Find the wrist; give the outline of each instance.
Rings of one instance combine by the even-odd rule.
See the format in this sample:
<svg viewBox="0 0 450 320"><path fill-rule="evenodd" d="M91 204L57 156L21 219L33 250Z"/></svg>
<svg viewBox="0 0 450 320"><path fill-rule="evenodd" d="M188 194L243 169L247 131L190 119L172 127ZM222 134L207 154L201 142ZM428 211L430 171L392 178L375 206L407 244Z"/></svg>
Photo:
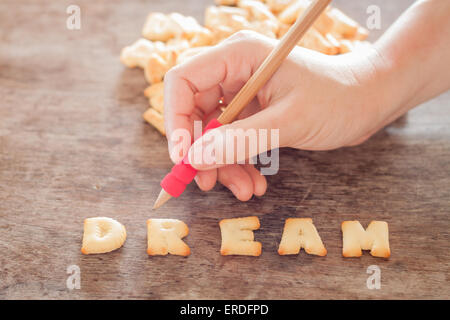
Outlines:
<svg viewBox="0 0 450 320"><path fill-rule="evenodd" d="M404 75L402 71L401 65L397 65L391 60L386 58L382 50L381 50L374 45L369 47L364 51L356 52L359 56L358 63L355 63L353 72L358 72L362 73L361 78L362 101L369 131L376 131L396 119L408 110L408 97L409 93L408 86L408 79L403 79Z"/></svg>

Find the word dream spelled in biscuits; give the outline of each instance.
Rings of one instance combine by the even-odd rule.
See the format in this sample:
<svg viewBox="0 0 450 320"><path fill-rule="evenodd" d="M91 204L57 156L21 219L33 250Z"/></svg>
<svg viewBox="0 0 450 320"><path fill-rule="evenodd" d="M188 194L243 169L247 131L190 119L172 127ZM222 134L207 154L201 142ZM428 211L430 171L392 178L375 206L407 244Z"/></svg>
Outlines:
<svg viewBox="0 0 450 320"><path fill-rule="evenodd" d="M151 124L161 133L165 135L163 114L164 108L163 83L164 75L174 66L222 41L231 35L242 30L251 30L271 38L280 39L303 11L309 6L311 0L215 0L217 6L210 6L205 9L204 26L200 25L194 18L176 13L167 14L156 12L149 13L142 30L142 37L129 46L123 48L120 58L123 64L131 68L138 67L144 69L144 75L150 86L143 92L149 101L150 107L143 115L144 119ZM367 46L368 42L364 41L368 36L368 31L336 8L329 7L318 19L297 45L329 55L343 54Z"/></svg>
<svg viewBox="0 0 450 320"><path fill-rule="evenodd" d="M390 256L388 223L381 221L372 221L365 230L358 221L344 221L341 228L343 237L343 248L342 253L344 257L360 257L363 250L370 250L371 256L387 258ZM147 224L147 253L152 256L169 254L183 256L188 256L191 252L190 248L182 239L188 235L189 231L188 226L182 221L175 219L148 219ZM220 250L221 255L235 255L260 256L262 252L262 244L254 240L254 231L260 229L260 222L256 216L221 220L219 224L221 232L222 242ZM320 256L325 256L327 251L311 218L290 218L286 220L278 250L279 255L289 255L298 254L302 248L309 254ZM104 253L118 249L124 244L126 237L125 227L114 219L103 217L85 219L82 250L83 254Z"/></svg>

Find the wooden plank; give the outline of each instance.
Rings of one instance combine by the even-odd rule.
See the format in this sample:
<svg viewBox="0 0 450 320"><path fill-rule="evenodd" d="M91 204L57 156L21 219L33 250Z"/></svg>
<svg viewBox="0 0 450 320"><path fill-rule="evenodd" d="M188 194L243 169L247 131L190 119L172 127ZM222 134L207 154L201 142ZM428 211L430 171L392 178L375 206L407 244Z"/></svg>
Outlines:
<svg viewBox="0 0 450 320"><path fill-rule="evenodd" d="M180 199L173 200L156 212L149 210L159 190L159 179L171 168L165 138L142 120L141 113L147 109L147 101L142 92L146 86L142 71L125 69L119 62L120 49L137 38L148 11L180 12L201 18L204 7L213 1L129 1L79 1L82 17L82 30L70 31L65 28L67 1L3 0L0 6L0 162L0 299L27 298L113 298L187 298L279 299L350 298L449 298L450 122L448 115L449 93L445 94L410 113L359 147L326 152L282 150L279 175L269 177L269 190L264 197L241 204L221 185L205 194L192 185ZM389 223L392 255L389 260L374 258L366 253L359 259L341 258L340 222L357 218L365 226L372 220L384 220ZM151 217L179 218L189 225L190 233L186 240L192 251L191 257L148 257L146 253L146 220ZM262 226L255 236L264 245L261 257L223 257L219 255L220 241L219 219L257 214ZM94 216L107 216L117 219L127 227L128 238L123 248L107 255L84 256L80 253L83 219ZM309 256L303 252L298 256L280 256L276 253L284 222L287 217L312 217L328 251L326 258ZM336 1L337 6L363 23L366 7L375 1ZM389 2L389 10L383 10L383 29L387 27L412 1L401 0ZM382 290L368 290L366 268L374 263L382 269ZM70 291L66 287L68 265L78 265L81 270L81 289ZM219 208L211 210L214 203L222 203Z"/></svg>

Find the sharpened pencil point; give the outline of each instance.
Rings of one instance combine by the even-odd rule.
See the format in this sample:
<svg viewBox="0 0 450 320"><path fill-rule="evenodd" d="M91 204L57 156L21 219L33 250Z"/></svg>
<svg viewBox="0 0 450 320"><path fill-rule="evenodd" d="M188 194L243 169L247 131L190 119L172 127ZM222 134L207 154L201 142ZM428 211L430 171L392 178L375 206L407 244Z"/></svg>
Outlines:
<svg viewBox="0 0 450 320"><path fill-rule="evenodd" d="M153 209L157 209L163 205L165 203L173 197L163 189L162 188L160 193L157 199L154 204Z"/></svg>

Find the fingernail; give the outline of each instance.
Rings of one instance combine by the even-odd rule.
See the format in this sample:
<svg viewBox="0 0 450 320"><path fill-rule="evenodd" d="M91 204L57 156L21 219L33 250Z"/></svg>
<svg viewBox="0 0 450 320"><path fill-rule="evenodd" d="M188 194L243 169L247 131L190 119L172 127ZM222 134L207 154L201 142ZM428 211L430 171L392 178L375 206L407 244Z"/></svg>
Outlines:
<svg viewBox="0 0 450 320"><path fill-rule="evenodd" d="M228 187L232 193L236 196L237 196L239 192L239 188L235 185L233 184L229 184Z"/></svg>

